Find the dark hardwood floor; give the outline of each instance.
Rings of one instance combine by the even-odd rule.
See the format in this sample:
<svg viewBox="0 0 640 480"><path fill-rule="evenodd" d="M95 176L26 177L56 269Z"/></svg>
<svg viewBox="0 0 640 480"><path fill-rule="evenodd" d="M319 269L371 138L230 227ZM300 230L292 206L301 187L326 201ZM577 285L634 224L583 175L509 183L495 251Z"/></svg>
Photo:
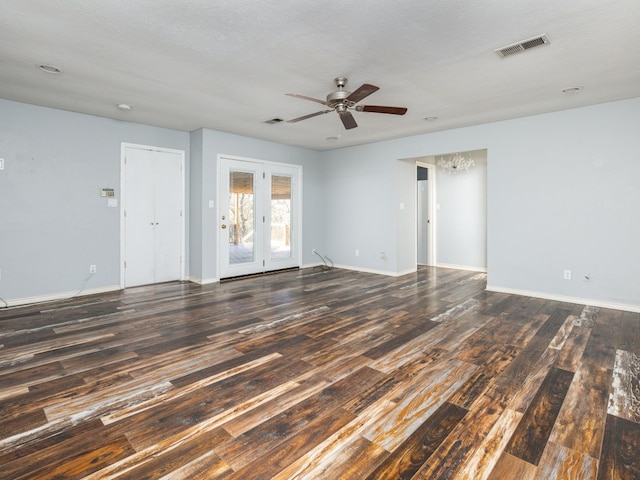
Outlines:
<svg viewBox="0 0 640 480"><path fill-rule="evenodd" d="M0 311L0 479L102 478L145 479L506 479L640 479L640 314L616 311L485 291L485 274L421 266L418 273L396 278L338 270L323 272L304 270L205 286L183 283L164 284L40 305Z"/></svg>

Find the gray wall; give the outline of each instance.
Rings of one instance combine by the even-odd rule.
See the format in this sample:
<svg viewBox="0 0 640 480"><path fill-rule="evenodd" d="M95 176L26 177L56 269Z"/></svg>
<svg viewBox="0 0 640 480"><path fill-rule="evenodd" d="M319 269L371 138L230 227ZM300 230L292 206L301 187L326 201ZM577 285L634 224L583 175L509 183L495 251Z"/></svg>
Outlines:
<svg viewBox="0 0 640 480"><path fill-rule="evenodd" d="M120 176L121 142L125 142L185 150L189 156L189 133L130 123L7 101L0 99L0 158L5 158L5 169L0 171L0 297L7 299L25 299L76 291L82 287L92 264L97 265L97 273L87 282L86 289L95 290L118 287L120 283L120 208L108 208L106 199L99 196L102 187L116 188L116 198L120 199Z"/></svg>
<svg viewBox="0 0 640 480"><path fill-rule="evenodd" d="M487 258L489 288L640 310L640 285L636 277L640 264L640 216L637 211L640 204L640 163L636 160L640 147L640 98L417 136L323 153L327 168L325 190L327 207L325 240L328 252L338 263L357 268L383 270L389 273L401 272L410 267L400 252L413 250L414 235L408 235L409 221L400 222L397 205L404 192L415 189L415 173L397 169L398 159L422 157L447 152L487 149ZM355 258L352 250L360 245L368 249L395 252L383 267L369 254ZM573 280L562 280L565 268L573 271ZM582 281L588 273L591 280Z"/></svg>
<svg viewBox="0 0 640 480"><path fill-rule="evenodd" d="M0 158L5 158L5 169L0 172L0 296L14 303L58 297L77 292L81 287L87 292L115 289L120 285L120 209L106 207L106 199L99 196L101 187L116 188L116 198L120 200L120 167L122 142L186 150L187 201L186 272L188 278L198 281L208 281L217 279L216 209L209 209L208 200L216 200L217 158L218 153L269 161L303 165L303 264L314 264L319 259L310 253L312 248L323 250L323 208L322 171L318 152L214 131L181 132L7 101L0 100ZM84 285L91 264L97 265L97 273Z"/></svg>
<svg viewBox="0 0 640 480"><path fill-rule="evenodd" d="M407 226L397 224L408 215L398 215L400 201L397 183L396 154L391 150L380 149L379 143L324 152L321 159L324 168L325 234L325 249L323 253L332 259L337 265L350 268L392 274L405 269L407 265L399 266L397 251L398 244L397 237L398 228L402 228L403 234ZM411 171L415 183L415 165L406 172ZM385 259L381 258L380 252L385 252ZM405 204L405 209L412 206ZM354 253L359 250L359 257Z"/></svg>
<svg viewBox="0 0 640 480"><path fill-rule="evenodd" d="M216 278L216 209L208 209L208 200L216 198L217 154L304 165L303 263L315 263L311 248L316 248L343 266L395 275L415 269L415 166L408 159L459 151L487 149L487 263L489 288L640 310L640 289L636 274L640 266L640 215L640 161L640 98L325 152L317 152L209 130L188 133L128 123L0 100L0 157L5 158L5 170L0 171L0 297L15 299L75 291L86 277L90 263L99 267L87 288L111 287L119 285L119 209L110 209L99 195L100 187L115 187L119 197L121 141L179 149L187 151L189 216L189 276L205 281ZM573 280L562 280L564 269L573 270Z"/></svg>

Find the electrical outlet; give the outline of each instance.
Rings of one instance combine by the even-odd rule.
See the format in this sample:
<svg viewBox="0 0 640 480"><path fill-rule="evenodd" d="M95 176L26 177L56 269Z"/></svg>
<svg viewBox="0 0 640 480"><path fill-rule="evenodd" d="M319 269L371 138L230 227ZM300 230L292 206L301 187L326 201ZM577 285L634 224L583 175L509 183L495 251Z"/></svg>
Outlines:
<svg viewBox="0 0 640 480"><path fill-rule="evenodd" d="M380 259L385 260L386 260L386 253L384 252L380 252Z"/></svg>
<svg viewBox="0 0 640 480"><path fill-rule="evenodd" d="M96 265L90 265L89 269L89 273L92 274L96 273L97 269Z"/></svg>
<svg viewBox="0 0 640 480"><path fill-rule="evenodd" d="M317 252L315 248L314 248L311 250L312 254L316 254Z"/></svg>
<svg viewBox="0 0 640 480"><path fill-rule="evenodd" d="M358 257L359 255L359 249L355 249L355 256Z"/></svg>
<svg viewBox="0 0 640 480"><path fill-rule="evenodd" d="M564 274L563 278L566 280L571 280L572 276L572 274L571 270L564 270Z"/></svg>

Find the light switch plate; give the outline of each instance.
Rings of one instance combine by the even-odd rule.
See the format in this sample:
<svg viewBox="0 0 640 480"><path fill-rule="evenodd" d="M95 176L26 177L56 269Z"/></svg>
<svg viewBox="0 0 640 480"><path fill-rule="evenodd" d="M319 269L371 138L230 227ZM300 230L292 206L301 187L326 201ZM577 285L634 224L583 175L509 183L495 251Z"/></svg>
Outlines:
<svg viewBox="0 0 640 480"><path fill-rule="evenodd" d="M4 168L4 159L2 158L0 158L0 170L3 170Z"/></svg>
<svg viewBox="0 0 640 480"><path fill-rule="evenodd" d="M118 206L118 202L117 198L108 198L107 205L112 208L117 208Z"/></svg>

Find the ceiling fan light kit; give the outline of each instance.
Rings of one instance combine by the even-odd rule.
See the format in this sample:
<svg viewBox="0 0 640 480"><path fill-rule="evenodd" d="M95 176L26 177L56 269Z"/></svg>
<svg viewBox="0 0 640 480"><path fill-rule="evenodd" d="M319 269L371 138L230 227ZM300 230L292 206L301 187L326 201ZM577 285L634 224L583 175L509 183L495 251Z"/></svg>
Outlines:
<svg viewBox="0 0 640 480"><path fill-rule="evenodd" d="M404 115L408 109L404 107L378 106L376 105L355 105L360 101L377 91L379 87L365 83L353 92L350 92L344 89L348 80L344 77L336 77L335 82L338 90L328 94L325 101L299 94L291 93L285 95L319 103L330 108L316 112L289 120L288 123L294 123L328 113L333 111L337 112L342 122L345 129L352 129L358 126L350 110L361 112L382 113L396 115Z"/></svg>

